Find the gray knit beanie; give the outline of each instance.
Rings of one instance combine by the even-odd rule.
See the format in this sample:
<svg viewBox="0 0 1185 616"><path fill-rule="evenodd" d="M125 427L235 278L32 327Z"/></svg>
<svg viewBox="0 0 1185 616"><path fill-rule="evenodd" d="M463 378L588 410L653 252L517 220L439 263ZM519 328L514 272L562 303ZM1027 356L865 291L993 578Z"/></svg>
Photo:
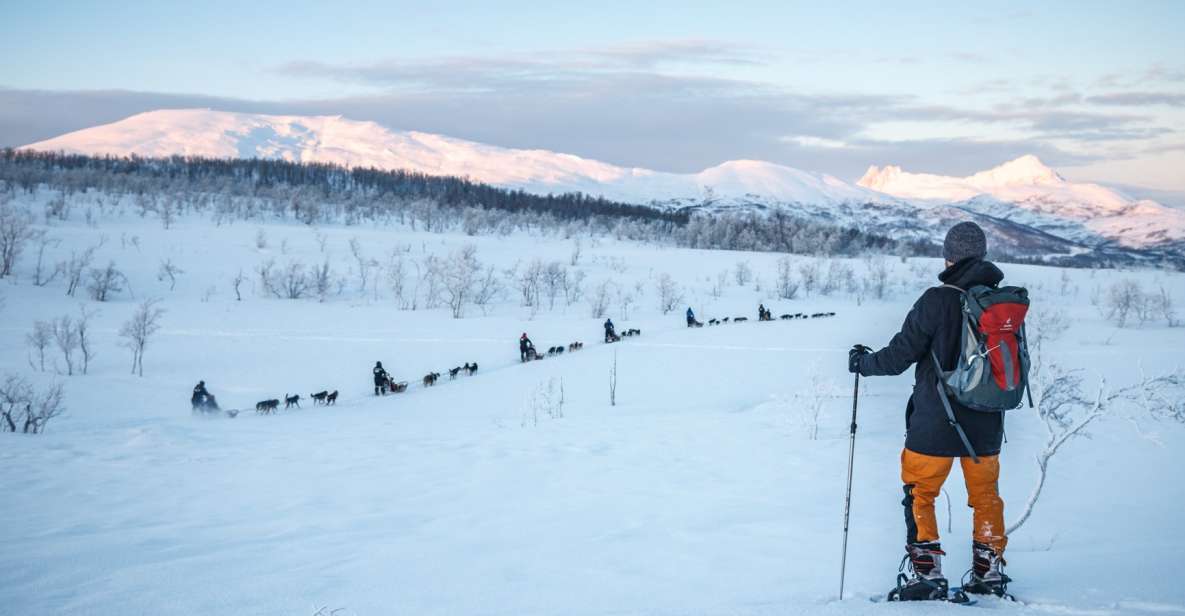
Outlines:
<svg viewBox="0 0 1185 616"><path fill-rule="evenodd" d="M980 226L973 222L966 221L957 224L950 229L945 238L943 250L943 257L953 264L970 257L984 258L986 254L986 238L984 232Z"/></svg>

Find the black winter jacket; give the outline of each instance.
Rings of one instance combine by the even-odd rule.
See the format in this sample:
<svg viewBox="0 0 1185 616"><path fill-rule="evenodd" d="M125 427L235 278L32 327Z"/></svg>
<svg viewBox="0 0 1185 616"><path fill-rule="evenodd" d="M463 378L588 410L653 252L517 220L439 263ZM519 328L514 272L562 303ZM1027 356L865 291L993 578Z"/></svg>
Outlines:
<svg viewBox="0 0 1185 616"><path fill-rule="evenodd" d="M901 374L912 364L916 364L914 389L906 408L906 448L917 453L934 456L960 457L968 455L954 427L950 425L936 387L937 378L930 352L934 350L944 370L951 370L955 365L960 341L961 315L960 291L947 287L933 287L924 292L908 314L901 329L885 348L861 358L860 373L865 376L894 375ZM958 421L965 431L977 455L990 456L1000 452L1004 429L1004 414L972 411L951 398L951 405ZM970 257L953 265L939 275L940 282L964 289L976 285L996 286L1003 280L1004 274L992 262Z"/></svg>

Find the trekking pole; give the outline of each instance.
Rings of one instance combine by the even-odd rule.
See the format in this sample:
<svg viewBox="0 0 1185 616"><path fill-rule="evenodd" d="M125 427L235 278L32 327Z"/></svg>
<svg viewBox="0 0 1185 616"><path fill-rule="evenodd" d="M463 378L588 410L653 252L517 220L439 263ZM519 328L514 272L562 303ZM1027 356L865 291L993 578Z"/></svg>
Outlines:
<svg viewBox="0 0 1185 616"><path fill-rule="evenodd" d="M850 426L850 434L849 453L847 473L847 484L845 500L843 530L843 543L841 559L841 574L839 598L842 602L843 597L846 569L846 558L849 528L850 507L854 459L854 449L857 426L857 415L860 373L856 371L854 385L852 415ZM855 347L862 349L866 352L872 350L860 344Z"/></svg>

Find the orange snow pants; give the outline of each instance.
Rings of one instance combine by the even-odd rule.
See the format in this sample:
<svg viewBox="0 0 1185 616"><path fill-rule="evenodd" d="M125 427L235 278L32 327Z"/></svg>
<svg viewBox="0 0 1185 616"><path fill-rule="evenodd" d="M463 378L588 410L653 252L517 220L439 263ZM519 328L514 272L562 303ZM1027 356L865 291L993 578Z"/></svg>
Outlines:
<svg viewBox="0 0 1185 616"><path fill-rule="evenodd" d="M903 501L909 543L939 541L939 535L935 512L935 502L956 458L929 456L904 449L901 456L901 475L904 486L905 497ZM980 456L978 465L969 457L959 458L968 494L968 506L973 509L973 540L992 546L1001 555L1007 543L1003 514L1003 502L998 493L999 460L997 456Z"/></svg>

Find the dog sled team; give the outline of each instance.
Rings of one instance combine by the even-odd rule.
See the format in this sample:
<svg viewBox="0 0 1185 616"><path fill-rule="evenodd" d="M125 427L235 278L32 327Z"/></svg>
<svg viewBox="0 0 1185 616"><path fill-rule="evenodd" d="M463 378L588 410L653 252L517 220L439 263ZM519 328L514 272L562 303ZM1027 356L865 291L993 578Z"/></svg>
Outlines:
<svg viewBox="0 0 1185 616"><path fill-rule="evenodd" d="M258 414L270 414L276 412L282 401L285 409L300 408L301 399L311 399L314 405L330 406L336 404L340 392L326 389L303 398L298 394L290 395L286 394L281 398L263 400L254 405ZM548 347L545 352L539 350L524 331L519 340L520 361L525 363L576 351L583 348L583 342L577 341L568 344ZM408 381L396 381L385 369L379 360L372 369L375 396L406 392L409 386ZM214 396L207 391L205 382L201 381L194 387L191 403L194 413L216 413L221 411ZM605 343L617 343L624 337L639 337L643 332L636 328L629 328L619 333L611 319L606 319L603 325ZM471 376L479 370L477 362L467 363L447 370L449 380L454 380L461 374ZM800 313L780 315L782 320L834 316L835 312L806 314ZM428 372L420 381L424 387L433 387L443 375L438 372ZM705 323L698 321L692 308L688 307L686 313L686 321L689 328L702 328ZM708 325L743 322L749 318L743 317L710 319ZM758 307L758 321L773 321L772 312L762 304ZM232 417L237 415L238 411L232 409L225 412Z"/></svg>
<svg viewBox="0 0 1185 616"><path fill-rule="evenodd" d="M521 336L519 340L520 361L525 363L531 361L540 360L546 357L551 357L563 354L565 352L572 352L583 349L583 343L578 341L563 345L553 346L548 348L545 353L538 350L525 332Z"/></svg>

